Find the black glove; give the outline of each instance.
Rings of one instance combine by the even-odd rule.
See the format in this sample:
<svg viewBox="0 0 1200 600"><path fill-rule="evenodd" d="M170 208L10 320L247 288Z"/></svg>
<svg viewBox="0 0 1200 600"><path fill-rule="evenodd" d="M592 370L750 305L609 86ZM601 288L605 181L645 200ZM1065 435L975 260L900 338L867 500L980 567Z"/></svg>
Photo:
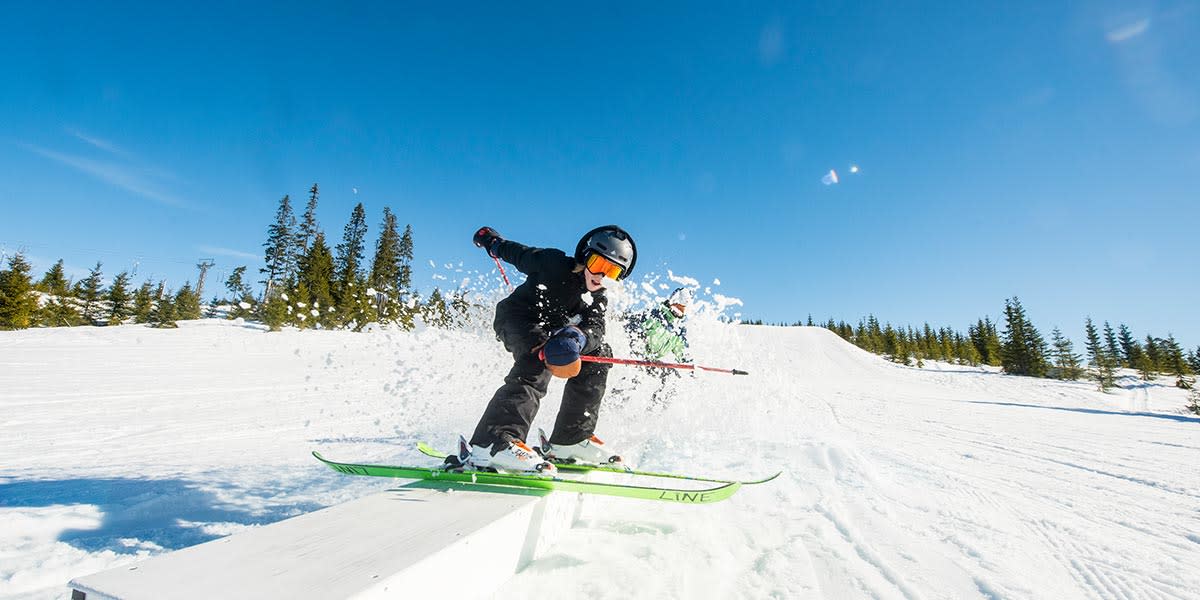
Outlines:
<svg viewBox="0 0 1200 600"><path fill-rule="evenodd" d="M495 249L495 245L504 240L497 231L490 227L485 226L476 231L473 237L473 242L477 247L484 248L490 256L496 258Z"/></svg>

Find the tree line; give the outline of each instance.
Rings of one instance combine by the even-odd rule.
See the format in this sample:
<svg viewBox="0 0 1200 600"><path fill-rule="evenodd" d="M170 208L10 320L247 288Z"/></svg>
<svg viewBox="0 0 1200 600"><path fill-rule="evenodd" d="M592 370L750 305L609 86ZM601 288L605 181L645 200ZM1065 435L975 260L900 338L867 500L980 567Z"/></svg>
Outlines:
<svg viewBox="0 0 1200 600"><path fill-rule="evenodd" d="M126 271L119 272L107 287L103 285L102 263L98 261L86 277L74 283L65 274L63 260L59 260L36 281L32 278L31 265L19 251L8 259L7 268L0 270L0 329L139 323L160 327L176 327L176 319L196 319L202 316L200 295L188 282L177 290L168 289L164 282L146 281L134 288L131 275Z"/></svg>
<svg viewBox="0 0 1200 600"><path fill-rule="evenodd" d="M254 289L245 265L234 268L225 282L226 298L213 297L208 304L208 314L261 321L276 331L287 325L303 328L346 329L360 330L371 323L391 324L408 329L413 327L418 316L433 326L448 326L464 317L470 306L460 293L445 295L437 288L424 300L412 284L413 232L410 224L401 229L396 215L386 206L370 262L366 261L368 227L364 205L359 202L352 210L339 242L332 248L316 217L320 186L312 184L303 214L297 219L288 194L283 196L267 231L259 290ZM138 323L174 328L176 320L206 317L198 290L188 282L174 291L161 282L146 281L139 287L131 288L131 275L123 270L105 287L101 262L86 277L75 283L66 277L61 259L35 282L28 262L20 251L7 261L7 268L0 269L0 329Z"/></svg>
<svg viewBox="0 0 1200 600"><path fill-rule="evenodd" d="M987 316L969 325L965 334L950 327L897 327L880 321L873 315L860 319L856 325L830 318L821 325L861 348L901 364L922 367L927 359L973 366L984 365L999 366L1007 374L1077 380L1086 376L1096 381L1102 391L1115 386L1116 369L1135 369L1144 381L1163 375L1175 377L1177 387L1191 389L1200 370L1200 345L1188 353L1170 333L1165 339L1149 334L1139 340L1125 323L1121 323L1115 330L1107 320L1099 328L1089 316L1084 321L1086 359L1075 350L1074 343L1055 326L1048 341L1033 323L1017 297L1005 300L1003 330ZM806 322L780 323L786 326L817 325L810 315ZM766 325L762 320L751 320L748 324Z"/></svg>

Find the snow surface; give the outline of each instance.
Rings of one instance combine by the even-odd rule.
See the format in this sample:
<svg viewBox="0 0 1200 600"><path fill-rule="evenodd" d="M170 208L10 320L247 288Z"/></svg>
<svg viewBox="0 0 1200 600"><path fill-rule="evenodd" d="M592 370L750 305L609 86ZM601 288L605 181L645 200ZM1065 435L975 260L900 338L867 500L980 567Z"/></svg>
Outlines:
<svg viewBox="0 0 1200 600"><path fill-rule="evenodd" d="M750 370L750 377L707 374L670 379L678 394L663 406L650 399L659 381L630 368L614 367L598 433L640 467L744 478L785 470L779 480L745 489L728 502L702 507L605 498L545 556L504 584L497 595L608 598L1200 598L1200 421L1181 412L1185 396L1164 381L1144 385L1126 377L1121 390L1101 395L1090 383L1011 378L986 369L930 364L923 371L887 363L816 327L771 328L727 324L702 305L689 318L693 353L700 364ZM183 321L178 331L132 326L0 332L0 597L65 598L67 580L387 489L391 481L341 476L316 463L308 452L354 461L429 462L413 448L419 439L450 448L459 432L469 432L511 363L485 324L468 331L265 332L230 321ZM552 427L562 381L553 385L535 426ZM629 349L620 327L609 324L618 353ZM614 307L631 303L623 292L613 290Z"/></svg>

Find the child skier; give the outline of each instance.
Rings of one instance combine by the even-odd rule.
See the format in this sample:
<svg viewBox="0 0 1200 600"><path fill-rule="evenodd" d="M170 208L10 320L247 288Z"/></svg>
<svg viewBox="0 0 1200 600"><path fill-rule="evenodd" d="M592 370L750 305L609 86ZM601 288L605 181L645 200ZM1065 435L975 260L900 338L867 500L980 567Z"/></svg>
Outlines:
<svg viewBox="0 0 1200 600"><path fill-rule="evenodd" d="M628 233L613 224L593 229L581 238L572 257L557 249L530 247L502 238L494 228L482 227L473 236L474 245L485 249L490 256L509 262L527 276L527 280L497 305L494 328L498 338L513 355L514 364L501 387L493 395L470 440L470 452L465 464L474 468L554 474L556 467L524 443L552 376L567 378L562 402L549 442L541 450L555 460L595 464L618 463L622 460L594 435L600 402L606 390L607 376L610 365L591 362L582 364L580 355L611 356L611 348L604 342L606 301L603 279L624 280L632 271L636 262L637 248Z"/></svg>

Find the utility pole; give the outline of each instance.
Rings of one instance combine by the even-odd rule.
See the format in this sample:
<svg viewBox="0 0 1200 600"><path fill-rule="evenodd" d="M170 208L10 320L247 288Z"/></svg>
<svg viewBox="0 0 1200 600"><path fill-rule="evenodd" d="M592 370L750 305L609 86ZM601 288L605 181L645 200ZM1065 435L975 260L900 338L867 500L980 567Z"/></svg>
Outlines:
<svg viewBox="0 0 1200 600"><path fill-rule="evenodd" d="M200 259L200 261L197 265L200 271L197 289L197 297L203 302L203 292L205 280L208 269L215 265L213 259L207 258L205 259Z"/></svg>

